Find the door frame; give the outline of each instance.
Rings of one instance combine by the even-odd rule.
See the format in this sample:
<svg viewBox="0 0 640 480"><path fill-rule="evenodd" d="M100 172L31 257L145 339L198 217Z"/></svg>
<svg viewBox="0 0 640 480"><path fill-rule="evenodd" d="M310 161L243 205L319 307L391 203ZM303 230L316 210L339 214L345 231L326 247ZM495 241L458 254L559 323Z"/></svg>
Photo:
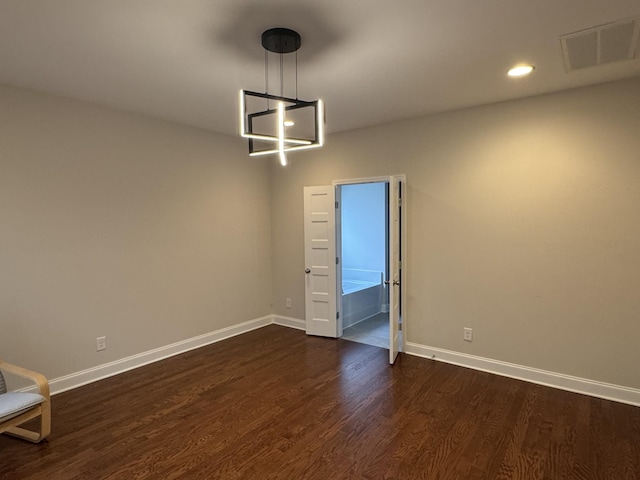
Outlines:
<svg viewBox="0 0 640 480"><path fill-rule="evenodd" d="M400 283L401 281L400 296L400 306L401 316L400 321L402 336L402 341L400 347L400 351L405 351L407 315L406 303L407 281L406 283L407 271L407 202L407 185L406 174L394 174L385 176L365 177L333 180L332 185L337 192L337 186L371 183L379 183L383 182L389 184L392 177L399 177L401 184L401 197L402 201L400 211L400 220L401 224L400 231L401 238L400 245L400 254L402 263ZM338 214L342 208L341 198L340 200L339 207L336 211L336 255L341 252L342 243L340 221ZM338 337L342 337L343 327L342 301L337 301L336 304L339 314L338 329ZM336 288L341 291L341 281L342 257L336 273L337 283ZM387 248L387 262L390 262L391 248Z"/></svg>

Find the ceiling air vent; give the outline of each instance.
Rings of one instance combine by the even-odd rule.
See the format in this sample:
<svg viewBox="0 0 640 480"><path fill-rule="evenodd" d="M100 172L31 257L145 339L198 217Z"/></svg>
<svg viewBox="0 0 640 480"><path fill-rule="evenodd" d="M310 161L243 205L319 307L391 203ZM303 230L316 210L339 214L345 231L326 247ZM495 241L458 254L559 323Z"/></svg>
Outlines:
<svg viewBox="0 0 640 480"><path fill-rule="evenodd" d="M561 36L560 39L565 65L567 72L579 69L625 60L631 60L640 56L638 41L640 26L638 19L629 19L595 27Z"/></svg>

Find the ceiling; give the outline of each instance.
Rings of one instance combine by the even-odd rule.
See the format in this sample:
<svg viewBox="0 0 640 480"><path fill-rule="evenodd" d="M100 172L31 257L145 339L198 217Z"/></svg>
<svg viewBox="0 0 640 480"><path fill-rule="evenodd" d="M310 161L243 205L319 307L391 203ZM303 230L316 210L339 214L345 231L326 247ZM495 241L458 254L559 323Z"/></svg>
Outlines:
<svg viewBox="0 0 640 480"><path fill-rule="evenodd" d="M559 36L622 19L640 17L640 0L405 0L121 0L0 0L0 83L70 97L228 134L236 134L237 91L242 88L264 92L264 52L260 43L261 32L272 27L290 27L302 35L302 46L298 53L298 94L303 100L324 99L327 111L327 132L338 132L428 114L620 79L640 75L640 58L566 72ZM507 69L520 61L535 64L536 70L527 78L513 79L506 76ZM285 95L294 95L292 76L285 75ZM276 72L271 69L270 86L278 84ZM291 73L291 57L286 56L285 73ZM277 57L271 57L271 66L277 65Z"/></svg>

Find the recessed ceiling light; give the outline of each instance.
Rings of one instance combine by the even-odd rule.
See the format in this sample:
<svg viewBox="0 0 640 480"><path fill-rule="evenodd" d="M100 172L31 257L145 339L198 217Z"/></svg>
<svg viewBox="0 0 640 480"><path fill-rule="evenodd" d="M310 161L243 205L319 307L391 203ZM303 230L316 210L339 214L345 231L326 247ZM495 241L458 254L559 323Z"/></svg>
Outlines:
<svg viewBox="0 0 640 480"><path fill-rule="evenodd" d="M523 64L515 66L508 71L508 75L511 77L520 77L525 76L529 74L533 71L535 67L532 65L524 64Z"/></svg>

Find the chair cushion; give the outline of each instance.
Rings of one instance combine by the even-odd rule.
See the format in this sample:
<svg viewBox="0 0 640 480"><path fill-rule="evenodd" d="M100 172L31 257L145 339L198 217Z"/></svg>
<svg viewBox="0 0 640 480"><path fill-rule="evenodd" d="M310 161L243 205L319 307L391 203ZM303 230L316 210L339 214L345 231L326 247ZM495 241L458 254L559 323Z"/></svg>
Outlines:
<svg viewBox="0 0 640 480"><path fill-rule="evenodd" d="M9 393L0 394L0 422L4 421L17 416L23 413L31 408L44 402L45 398L40 394L21 392L7 392Z"/></svg>

